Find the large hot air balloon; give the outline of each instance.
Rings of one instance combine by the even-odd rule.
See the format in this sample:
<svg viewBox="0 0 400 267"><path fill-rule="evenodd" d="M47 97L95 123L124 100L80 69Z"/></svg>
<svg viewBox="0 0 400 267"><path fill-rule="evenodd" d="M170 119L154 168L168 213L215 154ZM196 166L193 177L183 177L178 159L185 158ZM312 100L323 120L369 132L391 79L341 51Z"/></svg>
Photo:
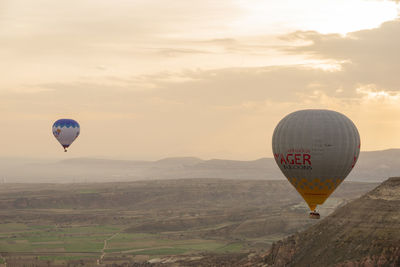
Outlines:
<svg viewBox="0 0 400 267"><path fill-rule="evenodd" d="M317 205L323 204L324 202L352 170L358 158L360 149L360 139L358 131L353 122L343 114L329 110L315 110L311 109L297 111L290 114L285 117L279 122L274 131L272 141L272 146L275 160L282 172L307 203L311 211L310 218L319 218L319 214L316 210Z"/></svg>
<svg viewBox="0 0 400 267"><path fill-rule="evenodd" d="M55 137L63 147L65 152L67 152L67 148L71 145L74 140L79 136L80 132L80 125L75 120L69 119L60 119L55 122L52 127L52 130Z"/></svg>

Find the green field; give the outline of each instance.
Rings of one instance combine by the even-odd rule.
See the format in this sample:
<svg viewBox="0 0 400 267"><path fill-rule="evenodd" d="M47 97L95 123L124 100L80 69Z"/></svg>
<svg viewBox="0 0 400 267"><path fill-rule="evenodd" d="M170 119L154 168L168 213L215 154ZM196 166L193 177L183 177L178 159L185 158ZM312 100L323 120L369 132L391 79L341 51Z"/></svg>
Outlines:
<svg viewBox="0 0 400 267"><path fill-rule="evenodd" d="M86 226L64 227L56 227L48 225L35 225L13 224L0 224L0 251L3 252L85 252L100 252L104 244L104 240L108 238L115 232L120 230L119 228L106 226Z"/></svg>
<svg viewBox="0 0 400 267"><path fill-rule="evenodd" d="M217 253L238 252L243 249L243 245L239 243L232 243L216 240L189 239L179 240L168 238L166 234L130 233L124 233L122 227L101 225L95 226L81 226L57 227L50 225L35 225L12 223L14 224L0 224L0 252L17 252L26 253L39 252L43 254L47 252L70 253L103 253L104 241L107 240L107 244L104 250L105 253L114 253L132 255L177 255L186 253L209 252ZM50 256L41 256L40 259L47 260L53 259L55 260L78 259L82 256L66 256L60 255Z"/></svg>

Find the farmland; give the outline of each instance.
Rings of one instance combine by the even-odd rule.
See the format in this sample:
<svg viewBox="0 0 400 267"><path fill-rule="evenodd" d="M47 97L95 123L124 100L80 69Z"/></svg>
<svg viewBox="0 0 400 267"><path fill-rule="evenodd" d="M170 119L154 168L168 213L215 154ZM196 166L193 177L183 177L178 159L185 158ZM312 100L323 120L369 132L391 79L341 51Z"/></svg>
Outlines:
<svg viewBox="0 0 400 267"><path fill-rule="evenodd" d="M116 183L82 184L3 184L0 190L0 264L6 262L7 266L20 265L30 262L36 266L58 266L86 264L88 265L135 264L147 263L155 265L165 262L190 261L208 257L238 257L252 251L266 250L272 242L315 223L307 219L307 208L291 187L284 181L241 181L210 179L188 179L181 180ZM336 207L372 188L375 184L347 183L321 209L322 215L327 215Z"/></svg>

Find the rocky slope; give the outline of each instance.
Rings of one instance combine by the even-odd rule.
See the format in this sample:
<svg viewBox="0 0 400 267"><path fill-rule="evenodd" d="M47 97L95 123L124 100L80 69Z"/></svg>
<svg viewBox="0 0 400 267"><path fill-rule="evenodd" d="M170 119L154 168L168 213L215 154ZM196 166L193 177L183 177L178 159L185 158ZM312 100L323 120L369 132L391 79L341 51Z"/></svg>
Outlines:
<svg viewBox="0 0 400 267"><path fill-rule="evenodd" d="M274 244L268 253L252 262L251 265L268 266L400 266L400 177L389 179L370 192L339 209L317 224L305 231L287 238Z"/></svg>

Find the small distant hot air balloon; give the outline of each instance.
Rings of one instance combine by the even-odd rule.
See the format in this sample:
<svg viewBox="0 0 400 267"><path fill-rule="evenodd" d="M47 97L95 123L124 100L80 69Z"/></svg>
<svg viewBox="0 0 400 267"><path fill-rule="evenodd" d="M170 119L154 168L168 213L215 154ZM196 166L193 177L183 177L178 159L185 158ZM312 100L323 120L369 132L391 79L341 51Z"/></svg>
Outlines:
<svg viewBox="0 0 400 267"><path fill-rule="evenodd" d="M55 122L52 127L53 134L55 137L63 147L65 152L67 152L67 149L78 136L79 136L80 132L80 125L75 120L69 119L60 119Z"/></svg>
<svg viewBox="0 0 400 267"><path fill-rule="evenodd" d="M319 214L316 210L317 205L322 205L325 201L352 170L358 158L360 149L360 137L357 129L353 122L343 114L329 110L314 110L310 109L297 111L290 114L285 117L279 122L274 131L272 141L272 146L275 160L282 172L307 203L311 211L310 218L320 218Z"/></svg>

